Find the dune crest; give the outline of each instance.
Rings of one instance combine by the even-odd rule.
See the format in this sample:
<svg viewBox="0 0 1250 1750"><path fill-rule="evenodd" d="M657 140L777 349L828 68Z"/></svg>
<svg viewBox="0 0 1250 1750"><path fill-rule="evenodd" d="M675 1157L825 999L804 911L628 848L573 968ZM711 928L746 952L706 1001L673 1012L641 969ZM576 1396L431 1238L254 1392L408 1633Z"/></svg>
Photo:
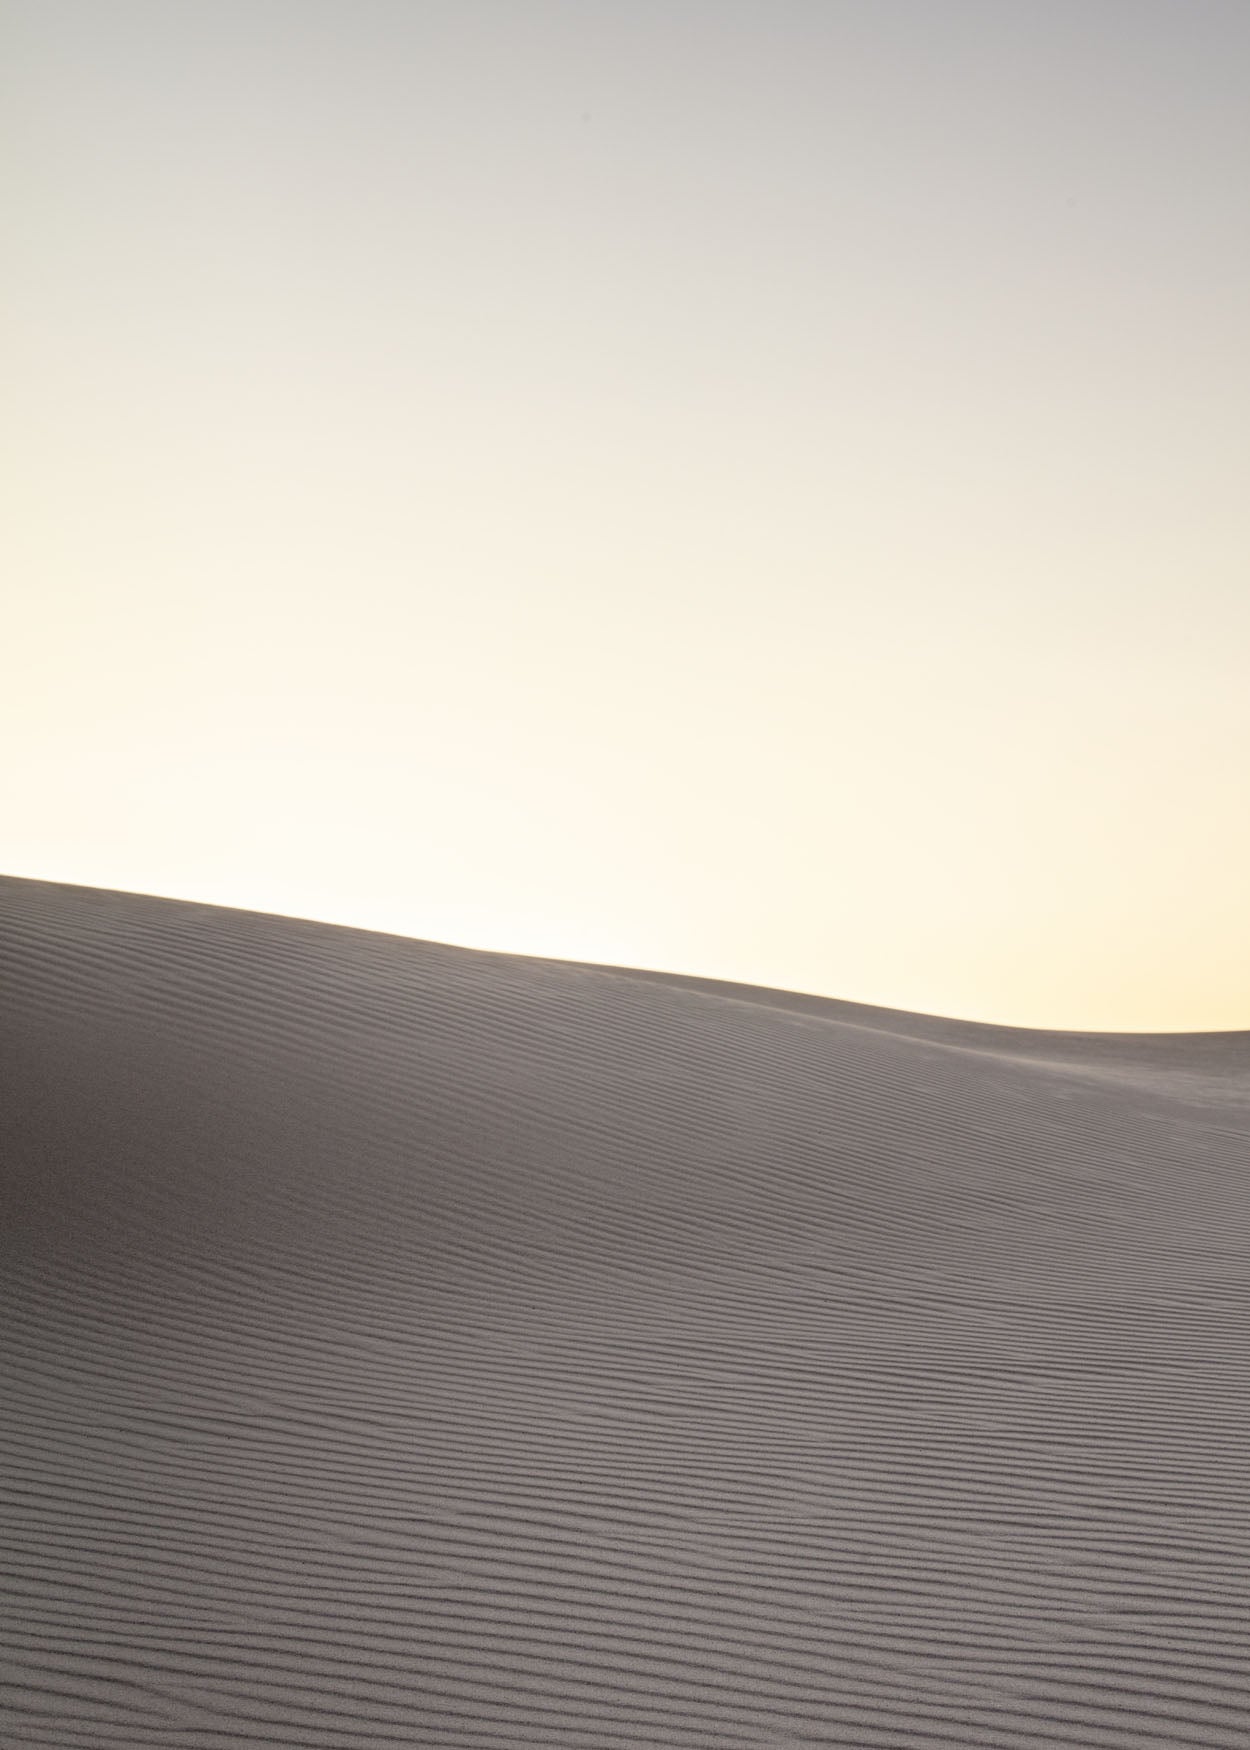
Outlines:
<svg viewBox="0 0 1250 1750"><path fill-rule="evenodd" d="M1250 1743L1250 1365L1250 1034L1081 1036L984 1027L692 979L485 953L179 902L5 878L0 885L0 1648L0 1743L17 1747L541 1747L848 1746L1111 1750Z"/></svg>

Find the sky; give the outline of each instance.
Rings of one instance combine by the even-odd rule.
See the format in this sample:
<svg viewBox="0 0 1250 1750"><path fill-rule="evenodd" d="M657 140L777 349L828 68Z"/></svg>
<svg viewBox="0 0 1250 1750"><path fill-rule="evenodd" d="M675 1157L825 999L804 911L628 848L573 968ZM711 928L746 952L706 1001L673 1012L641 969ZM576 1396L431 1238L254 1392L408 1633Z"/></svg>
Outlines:
<svg viewBox="0 0 1250 1750"><path fill-rule="evenodd" d="M9 873L313 917L480 947L696 973L977 1020L1097 1031L1250 1028L1250 104L1250 6L1225 0L0 0L5 227L4 624L0 655L0 868Z"/></svg>

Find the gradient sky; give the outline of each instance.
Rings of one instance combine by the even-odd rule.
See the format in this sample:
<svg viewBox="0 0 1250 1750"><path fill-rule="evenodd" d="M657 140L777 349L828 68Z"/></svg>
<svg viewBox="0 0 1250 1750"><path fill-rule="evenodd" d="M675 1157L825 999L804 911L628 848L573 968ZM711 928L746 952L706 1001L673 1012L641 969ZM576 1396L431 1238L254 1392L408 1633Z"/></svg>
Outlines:
<svg viewBox="0 0 1250 1750"><path fill-rule="evenodd" d="M1091 1029L1250 1028L1250 6L1243 0L667 0L0 0L6 146L7 425L0 866L8 872L294 913L475 945L696 972L975 1019Z"/></svg>

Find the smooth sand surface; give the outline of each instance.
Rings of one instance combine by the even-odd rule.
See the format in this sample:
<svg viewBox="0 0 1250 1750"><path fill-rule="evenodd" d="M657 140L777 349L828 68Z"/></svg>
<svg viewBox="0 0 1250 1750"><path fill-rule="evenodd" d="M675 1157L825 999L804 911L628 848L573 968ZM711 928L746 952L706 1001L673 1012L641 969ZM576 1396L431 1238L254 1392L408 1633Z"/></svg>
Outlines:
<svg viewBox="0 0 1250 1750"><path fill-rule="evenodd" d="M989 1028L735 986L483 953L202 906L9 879L0 883L0 1532L0 1745L182 1750L697 1746L1249 1746L1250 1734L1250 1035L1088 1036Z"/></svg>

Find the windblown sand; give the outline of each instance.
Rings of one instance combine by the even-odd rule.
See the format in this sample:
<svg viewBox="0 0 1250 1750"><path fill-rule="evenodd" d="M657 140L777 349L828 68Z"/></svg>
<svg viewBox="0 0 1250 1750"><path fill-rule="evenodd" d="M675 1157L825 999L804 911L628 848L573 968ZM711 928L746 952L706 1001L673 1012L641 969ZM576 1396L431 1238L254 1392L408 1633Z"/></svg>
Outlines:
<svg viewBox="0 0 1250 1750"><path fill-rule="evenodd" d="M7 879L0 886L4 1090L0 1132L0 1745L182 1750L698 1746L1117 1747L1250 1744L1250 1035L1087 1036L988 1028L737 986L489 954L214 908Z"/></svg>

